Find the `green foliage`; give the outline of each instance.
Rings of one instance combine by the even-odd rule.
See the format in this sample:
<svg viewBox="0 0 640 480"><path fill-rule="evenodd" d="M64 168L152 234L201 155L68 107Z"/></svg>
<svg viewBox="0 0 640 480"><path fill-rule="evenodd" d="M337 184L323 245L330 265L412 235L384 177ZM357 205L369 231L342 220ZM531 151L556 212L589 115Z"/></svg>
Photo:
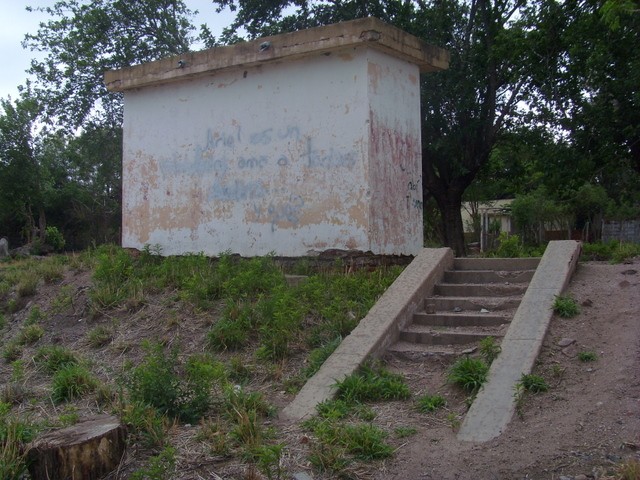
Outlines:
<svg viewBox="0 0 640 480"><path fill-rule="evenodd" d="M44 329L40 325L36 324L26 324L21 330L17 338L17 342L21 345L31 345L37 342L45 334Z"/></svg>
<svg viewBox="0 0 640 480"><path fill-rule="evenodd" d="M607 260L615 264L622 263L636 256L640 256L640 245L631 243L620 242L613 240L607 243L598 242L596 243L584 243L582 246L581 259L586 260Z"/></svg>
<svg viewBox="0 0 640 480"><path fill-rule="evenodd" d="M307 423L307 426L311 428L314 434L322 444L342 447L346 453L349 453L358 459L367 461L386 458L393 454L393 448L384 441L387 435L384 431L373 425L366 423L342 425L330 420L323 419ZM328 462L322 462L316 459L317 464L323 465Z"/></svg>
<svg viewBox="0 0 640 480"><path fill-rule="evenodd" d="M22 273L16 286L16 291L17 295L21 298L28 297L35 295L40 278L36 272L27 270Z"/></svg>
<svg viewBox="0 0 640 480"><path fill-rule="evenodd" d="M9 413L10 405L4 404L0 404L0 477L4 480L19 480L23 478L27 468L26 461L26 445L34 438L36 431L36 427L30 423L20 419Z"/></svg>
<svg viewBox="0 0 640 480"><path fill-rule="evenodd" d="M128 370L125 375L125 384L132 402L145 404L155 407L160 413L192 423L201 418L211 406L211 398L210 391L220 374L220 370L211 359L204 357L192 357L188 360L184 370L184 377L178 367L177 357L178 353L176 348L169 352L159 343L144 342L143 346L145 350L144 361L139 365Z"/></svg>
<svg viewBox="0 0 640 480"><path fill-rule="evenodd" d="M423 395L417 399L418 410L423 413L431 413L445 406L447 401L442 396L438 395Z"/></svg>
<svg viewBox="0 0 640 480"><path fill-rule="evenodd" d="M88 332L87 340L90 346L94 348L99 348L104 346L111 342L113 338L113 330L105 326L97 326Z"/></svg>
<svg viewBox="0 0 640 480"><path fill-rule="evenodd" d="M591 362L595 361L599 358L598 357L596 353L591 351L580 351L578 354L578 359L582 362Z"/></svg>
<svg viewBox="0 0 640 480"><path fill-rule="evenodd" d="M254 451L254 456L256 459L258 470L270 480L280 480L285 472L285 471L281 464L281 460L285 444L275 444L273 445L259 445Z"/></svg>
<svg viewBox="0 0 640 480"><path fill-rule="evenodd" d="M129 427L129 431L146 447L151 448L160 448L166 445L167 439L167 433L169 426L169 420L166 415L159 413L157 409L151 406L138 402L132 402L123 406L120 414L123 422Z"/></svg>
<svg viewBox="0 0 640 480"><path fill-rule="evenodd" d="M11 341L6 344L2 351L2 356L7 363L12 362L20 358L22 354L23 348L19 342L15 341Z"/></svg>
<svg viewBox="0 0 640 480"><path fill-rule="evenodd" d="M409 389L401 375L391 373L382 367L376 369L365 365L357 372L336 383L337 391L336 397L350 404L371 401L406 399L411 395Z"/></svg>
<svg viewBox="0 0 640 480"><path fill-rule="evenodd" d="M479 347L479 351L480 355L488 365L491 365L501 352L501 347L496 342L495 338L491 336L483 338L480 342Z"/></svg>
<svg viewBox="0 0 640 480"><path fill-rule="evenodd" d="M85 367L73 364L61 368L57 370L52 379L52 399L55 403L59 403L81 397L88 393L94 392L98 385L98 381L93 376Z"/></svg>
<svg viewBox="0 0 640 480"><path fill-rule="evenodd" d="M345 418L353 411L354 405L344 400L338 399L329 399L331 400L326 400L320 403L315 407L320 417L331 420L337 420Z"/></svg>
<svg viewBox="0 0 640 480"><path fill-rule="evenodd" d="M448 376L448 381L460 387L468 393L474 394L479 390L486 380L488 375L489 367L484 361L467 356L453 363L455 364L450 368Z"/></svg>
<svg viewBox="0 0 640 480"><path fill-rule="evenodd" d="M240 302L233 300L228 300L224 310L220 318L213 326L207 335L208 344L214 349L219 350L235 350L242 347L247 343L249 336L249 332L252 324L253 306L247 302Z"/></svg>
<svg viewBox="0 0 640 480"><path fill-rule="evenodd" d="M578 315L580 311L577 303L572 297L560 295L555 298L553 306L553 311L559 316L563 318L570 318Z"/></svg>
<svg viewBox="0 0 640 480"><path fill-rule="evenodd" d="M174 447L166 446L159 454L150 458L147 466L137 470L131 474L130 479L135 480L168 480L173 477L176 467L176 452Z"/></svg>
<svg viewBox="0 0 640 480"><path fill-rule="evenodd" d="M48 374L54 374L62 369L79 363L78 359L75 353L64 347L51 345L39 348L34 357L35 363L43 368Z"/></svg>
<svg viewBox="0 0 640 480"><path fill-rule="evenodd" d="M261 338L261 345L257 352L259 358L274 360L281 360L289 354L290 343L297 337L303 319L304 311L299 299L294 292L283 287L275 290L269 298L263 298L257 307L260 312L261 322L259 329Z"/></svg>
<svg viewBox="0 0 640 480"><path fill-rule="evenodd" d="M53 226L48 226L46 229L45 238L45 242L53 248L57 252L61 252L64 248L65 244L65 240L62 234L57 227Z"/></svg>
<svg viewBox="0 0 640 480"><path fill-rule="evenodd" d="M525 391L533 393L539 393L548 391L549 387L544 378L538 375L532 374L522 374L521 378L519 383Z"/></svg>
<svg viewBox="0 0 640 480"><path fill-rule="evenodd" d="M304 378L309 378L315 374L330 355L335 351L342 341L342 337L336 337L335 339L321 346L310 351L307 364L303 372Z"/></svg>
<svg viewBox="0 0 640 480"><path fill-rule="evenodd" d="M417 433L417 429L414 427L409 427L401 426L395 428L394 431L395 436L400 439L415 435Z"/></svg>

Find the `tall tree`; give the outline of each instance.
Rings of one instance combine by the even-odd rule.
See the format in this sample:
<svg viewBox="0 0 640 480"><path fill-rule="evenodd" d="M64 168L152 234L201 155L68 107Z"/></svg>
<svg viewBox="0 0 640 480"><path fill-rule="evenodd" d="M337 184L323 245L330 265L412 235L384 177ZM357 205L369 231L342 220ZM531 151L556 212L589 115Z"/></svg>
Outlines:
<svg viewBox="0 0 640 480"><path fill-rule="evenodd" d="M104 71L154 60L168 55L182 53L188 50L192 40L191 34L194 29L190 22L192 13L181 0L149 0L141 1L119 0L57 0L52 7L41 7L37 10L47 12L53 19L41 25L37 33L26 35L23 47L47 53L43 60L33 59L29 72L35 77L34 92L45 109L46 119L55 122L60 126L73 130L96 116L109 118L111 123L119 123L121 119L122 96L107 91L103 81Z"/></svg>

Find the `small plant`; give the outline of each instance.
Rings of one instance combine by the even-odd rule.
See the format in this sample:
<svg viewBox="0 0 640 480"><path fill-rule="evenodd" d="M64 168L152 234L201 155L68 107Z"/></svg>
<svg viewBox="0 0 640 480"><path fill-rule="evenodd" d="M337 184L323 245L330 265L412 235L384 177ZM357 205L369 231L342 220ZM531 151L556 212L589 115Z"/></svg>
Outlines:
<svg viewBox="0 0 640 480"><path fill-rule="evenodd" d="M23 347L20 343L14 340L6 344L5 348L2 351L2 356L6 362L10 363L18 359L22 356Z"/></svg>
<svg viewBox="0 0 640 480"><path fill-rule="evenodd" d="M329 400L326 400L318 404L316 407L317 412L322 418L336 420L342 419L348 416L352 410L352 405L341 399L333 399Z"/></svg>
<svg viewBox="0 0 640 480"><path fill-rule="evenodd" d="M38 284L40 280L38 274L32 271L28 271L22 274L16 287L16 292L18 297L22 298L32 296L36 293Z"/></svg>
<svg viewBox="0 0 640 480"><path fill-rule="evenodd" d="M572 297L568 296L556 296L553 306L554 312L559 316L563 318L570 318L575 316L579 314L579 308L576 302Z"/></svg>
<svg viewBox="0 0 640 480"><path fill-rule="evenodd" d="M73 289L70 285L66 285L61 287L56 296L53 300L51 305L52 311L57 313L61 313L73 306Z"/></svg>
<svg viewBox="0 0 640 480"><path fill-rule="evenodd" d="M37 342L44 334L44 329L40 325L36 324L26 324L23 328L18 335L17 340L19 344L24 345L31 345Z"/></svg>
<svg viewBox="0 0 640 480"><path fill-rule="evenodd" d="M97 381L86 368L79 365L69 365L57 371L54 375L52 381L52 400L56 403L61 403L72 399L81 397L86 394L94 391L98 385Z"/></svg>
<svg viewBox="0 0 640 480"><path fill-rule="evenodd" d="M538 375L532 374L522 374L521 378L519 382L522 386L527 392L535 393L539 393L548 391L549 387L544 378Z"/></svg>
<svg viewBox="0 0 640 480"><path fill-rule="evenodd" d="M220 421L214 421L210 419L202 419L200 425L200 429L196 437L197 440L206 443L211 447L211 453L216 455L225 456L229 453L230 447L226 433Z"/></svg>
<svg viewBox="0 0 640 480"><path fill-rule="evenodd" d="M479 347L479 351L480 355L488 365L491 365L493 361L497 358L501 351L501 346L497 345L494 337L489 336L484 338L480 342Z"/></svg>
<svg viewBox="0 0 640 480"><path fill-rule="evenodd" d="M394 429L394 433L397 438L405 438L416 434L417 433L417 429L413 427L412 427L401 426Z"/></svg>
<svg viewBox="0 0 640 480"><path fill-rule="evenodd" d="M332 472L341 477L343 473L349 465L350 461L347 456L347 453L345 447L339 445L335 445L322 442L318 443L314 443L310 449L309 460L312 465L321 472Z"/></svg>
<svg viewBox="0 0 640 480"><path fill-rule="evenodd" d="M458 360L450 369L448 377L449 382L459 386L468 393L475 394L479 390L486 380L488 375L489 367L484 361L466 356Z"/></svg>
<svg viewBox="0 0 640 480"><path fill-rule="evenodd" d="M438 395L425 395L417 399L418 410L423 413L430 413L435 411L445 406L447 401L442 396Z"/></svg>
<svg viewBox="0 0 640 480"><path fill-rule="evenodd" d="M87 338L87 341L90 346L94 348L99 348L104 346L111 342L113 338L113 333L111 329L107 327L103 326L98 326L89 331Z"/></svg>
<svg viewBox="0 0 640 480"><path fill-rule="evenodd" d="M325 361L336 349L340 345L342 338L337 336L335 339L319 347L312 350L309 354L307 367L303 370L303 375L305 378L309 378L317 372Z"/></svg>
<svg viewBox="0 0 640 480"><path fill-rule="evenodd" d="M141 441L143 445L149 448L161 448L166 444L167 438L167 432L169 428L170 422L166 415L161 415L155 407L136 402L126 404L122 409L121 416L124 423L129 427L131 432Z"/></svg>
<svg viewBox="0 0 640 480"><path fill-rule="evenodd" d="M452 430L456 430L460 427L461 421L459 416L454 412L451 412L447 414L447 421L449 424Z"/></svg>
<svg viewBox="0 0 640 480"><path fill-rule="evenodd" d="M276 444L274 445L261 445L256 448L254 452L258 469L262 474L266 476L268 480L279 480L283 478L284 470L281 463L282 454L285 446L282 444Z"/></svg>
<svg viewBox="0 0 640 480"><path fill-rule="evenodd" d="M37 365L42 366L47 373L53 374L66 367L78 364L78 359L72 351L66 348L59 346L44 346L37 351L34 357L34 361Z"/></svg>
<svg viewBox="0 0 640 480"><path fill-rule="evenodd" d="M172 477L176 466L175 449L167 445L159 454L150 458L147 466L132 473L129 479L136 480L166 480Z"/></svg>
<svg viewBox="0 0 640 480"><path fill-rule="evenodd" d="M0 404L0 477L4 480L18 480L22 479L27 467L26 462L26 458L25 445L32 440L35 434L35 429L33 425L16 418L9 414L9 406L5 404Z"/></svg>
<svg viewBox="0 0 640 480"><path fill-rule="evenodd" d="M345 378L344 380L337 382L337 398L343 399L348 403L358 403L366 401L395 400L400 400L409 398L411 394L408 387L401 376L390 372L381 367L377 369L365 365L357 372Z"/></svg>
<svg viewBox="0 0 640 480"><path fill-rule="evenodd" d="M596 353L591 351L580 351L578 354L578 359L582 362L591 362L596 361L598 357Z"/></svg>

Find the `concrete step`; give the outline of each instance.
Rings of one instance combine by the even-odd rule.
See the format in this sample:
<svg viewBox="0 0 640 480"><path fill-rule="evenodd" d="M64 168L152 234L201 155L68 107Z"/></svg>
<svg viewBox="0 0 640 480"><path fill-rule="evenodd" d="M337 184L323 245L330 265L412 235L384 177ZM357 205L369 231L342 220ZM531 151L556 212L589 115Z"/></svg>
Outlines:
<svg viewBox="0 0 640 480"><path fill-rule="evenodd" d="M440 313L430 314L423 312L416 312L413 317L413 325L431 326L452 327L485 326L491 326L502 325L510 321L510 316L485 313Z"/></svg>
<svg viewBox="0 0 640 480"><path fill-rule="evenodd" d="M435 285L434 292L435 295L459 297L500 297L518 295L523 295L526 291L528 284L460 284L462 285L455 284L441 283Z"/></svg>
<svg viewBox="0 0 640 480"><path fill-rule="evenodd" d="M482 270L505 271L514 271L535 270L540 262L540 258L456 258L454 261L454 270Z"/></svg>
<svg viewBox="0 0 640 480"><path fill-rule="evenodd" d="M477 347L466 344L452 345L426 345L412 342L398 341L388 348L386 354L405 360L412 361L419 361L425 357L434 356L458 356L466 354L471 354L477 351Z"/></svg>
<svg viewBox="0 0 640 480"><path fill-rule="evenodd" d="M464 298L458 297L432 297L425 299L424 306L425 311L433 310L439 312L445 312L452 311L457 308L461 309L464 312L478 312L482 309L486 309L490 312L515 310L520 303L522 296L517 294L516 296L500 297L468 297Z"/></svg>
<svg viewBox="0 0 640 480"><path fill-rule="evenodd" d="M444 329L440 330L413 324L407 328L401 331L399 339L400 341L416 343L427 345L456 345L476 343L489 336L500 337L500 329L483 329L483 331L468 329L456 328L455 330L449 329Z"/></svg>
<svg viewBox="0 0 640 480"><path fill-rule="evenodd" d="M443 283L454 284L483 284L528 283L533 276L534 270L518 271L514 271L464 270L456 271L445 271Z"/></svg>

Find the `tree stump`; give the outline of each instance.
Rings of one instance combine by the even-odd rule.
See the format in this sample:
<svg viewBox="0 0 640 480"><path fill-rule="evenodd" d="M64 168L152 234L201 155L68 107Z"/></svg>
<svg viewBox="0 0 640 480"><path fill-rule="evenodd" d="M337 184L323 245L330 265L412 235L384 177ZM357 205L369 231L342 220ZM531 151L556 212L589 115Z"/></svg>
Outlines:
<svg viewBox="0 0 640 480"><path fill-rule="evenodd" d="M118 467L126 446L126 429L116 417L108 415L98 415L81 421L73 426L48 433L40 437L29 445L28 450L29 471L33 480L96 480Z"/></svg>

